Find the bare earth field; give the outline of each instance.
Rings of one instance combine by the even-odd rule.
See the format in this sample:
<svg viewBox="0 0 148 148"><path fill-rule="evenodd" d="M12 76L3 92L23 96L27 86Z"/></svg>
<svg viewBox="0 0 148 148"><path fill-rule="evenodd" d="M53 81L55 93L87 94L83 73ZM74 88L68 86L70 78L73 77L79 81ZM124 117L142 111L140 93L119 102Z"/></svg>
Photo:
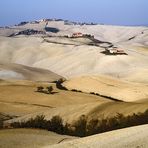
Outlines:
<svg viewBox="0 0 148 148"><path fill-rule="evenodd" d="M86 115L88 120L98 118L115 116L118 112L126 116L134 113L143 112L148 108L148 27L133 27L101 25L75 25L65 24L64 21L49 21L47 26L49 31L45 31L45 26L47 22L42 21L38 23L29 23L19 26L13 26L6 28L0 28L0 117L5 119L4 124L8 124L17 121L27 120L32 117L36 117L36 115L45 115L45 119L50 119L56 115L60 115L65 122L72 123L78 120L81 115ZM147 140L147 125L144 125L105 133L60 144L57 144L61 141L76 139L73 137L55 134L47 131L28 129L20 129L0 130L0 147L4 148L8 147L50 147L55 144L53 147L70 148L76 147L80 148L87 147L96 148L99 146L103 148L116 147L140 147L144 148L148 145ZM124 50L125 54L105 54L104 52L110 45ZM36 88L42 85L45 89L48 85L53 87L53 94L39 93ZM62 90L57 88L55 81L61 78L65 80L63 84L68 90ZM44 33L27 35L20 33L20 32L29 29L33 29ZM86 37L71 38L72 34L76 32L94 36L94 37ZM51 28L58 31L56 32L51 31Z"/></svg>

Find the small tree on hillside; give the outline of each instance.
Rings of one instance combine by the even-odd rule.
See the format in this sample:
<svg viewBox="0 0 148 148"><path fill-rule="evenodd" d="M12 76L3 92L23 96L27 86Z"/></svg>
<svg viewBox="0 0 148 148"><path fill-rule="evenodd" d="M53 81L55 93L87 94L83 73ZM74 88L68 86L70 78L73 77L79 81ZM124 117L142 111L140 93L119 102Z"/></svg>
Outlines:
<svg viewBox="0 0 148 148"><path fill-rule="evenodd" d="M37 88L37 92L43 92L44 87L40 86L38 87Z"/></svg>
<svg viewBox="0 0 148 148"><path fill-rule="evenodd" d="M0 120L0 129L4 128L3 127L3 122L1 118Z"/></svg>
<svg viewBox="0 0 148 148"><path fill-rule="evenodd" d="M62 85L62 84L65 80L62 78L60 78L56 83L56 87L59 89L63 90L67 90L67 88L63 86Z"/></svg>
<svg viewBox="0 0 148 148"><path fill-rule="evenodd" d="M80 137L82 137L86 136L86 132L87 128L86 130L87 124L87 117L84 115L82 115L77 122L76 121L74 125L75 129L75 132L74 130L75 134L76 135Z"/></svg>
<svg viewBox="0 0 148 148"><path fill-rule="evenodd" d="M49 130L56 132L60 134L62 134L64 130L63 121L61 117L59 116L53 116L51 120L50 121L50 127L51 129Z"/></svg>
<svg viewBox="0 0 148 148"><path fill-rule="evenodd" d="M47 87L47 93L50 94L52 93L53 89L53 88L54 87L51 86Z"/></svg>
<svg viewBox="0 0 148 148"><path fill-rule="evenodd" d="M88 122L87 127L87 136L95 134L99 133L98 132L98 123L99 123L98 119L92 119Z"/></svg>

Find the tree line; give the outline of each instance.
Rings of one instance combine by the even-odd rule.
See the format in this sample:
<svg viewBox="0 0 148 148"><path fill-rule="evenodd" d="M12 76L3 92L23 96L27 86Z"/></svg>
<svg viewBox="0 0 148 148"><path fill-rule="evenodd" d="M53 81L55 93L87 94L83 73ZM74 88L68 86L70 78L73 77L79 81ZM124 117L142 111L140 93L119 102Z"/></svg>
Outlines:
<svg viewBox="0 0 148 148"><path fill-rule="evenodd" d="M147 110L143 113L139 113L135 114L135 113L131 115L125 116L122 114L118 113L116 116L108 118L94 119L88 120L88 117L84 115L80 116L80 118L75 122L72 125L67 123L64 123L63 119L59 116L55 116L50 119L51 120L46 120L44 115L39 115L34 118L30 118L29 120L20 122L15 122L10 125L14 128L31 128L46 129L46 130L55 132L59 134L69 135L73 136L84 137L88 136L105 132L123 128L140 125L144 124L148 124L148 110Z"/></svg>

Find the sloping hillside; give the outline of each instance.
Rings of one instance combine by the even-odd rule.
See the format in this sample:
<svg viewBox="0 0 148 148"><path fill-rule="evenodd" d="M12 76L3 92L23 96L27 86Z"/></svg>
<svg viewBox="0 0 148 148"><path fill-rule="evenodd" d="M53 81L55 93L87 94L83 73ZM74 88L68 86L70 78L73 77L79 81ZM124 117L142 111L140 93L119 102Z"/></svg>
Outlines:
<svg viewBox="0 0 148 148"><path fill-rule="evenodd" d="M10 123L16 121L28 120L29 118L34 117L38 115L44 115L47 120L51 119L53 116L58 115L62 117L65 122L71 123L78 119L82 115L88 116L88 119L114 116L118 113L121 113L125 115L129 115L133 113L144 112L148 107L148 101L146 100L142 102L123 102L112 100L108 98L86 93L77 92L61 90L57 89L55 84L51 83L40 82L22 81L5 81L1 81L0 90L0 112L5 115L15 116L18 117L11 120L5 122ZM45 88L48 86L53 86L54 92L53 94L49 94L36 92L38 86L42 86Z"/></svg>
<svg viewBox="0 0 148 148"><path fill-rule="evenodd" d="M0 50L1 54L0 57L0 61L10 63L15 63L33 67L36 67L50 70L64 77L68 78L83 75L99 74L103 74L126 79L130 76L134 77L137 72L141 73L138 78L133 80L138 81L142 78L141 82L148 81L147 75L143 77L143 73L147 72L148 66L148 50L140 50L139 51L140 47L131 47L127 45L123 48L128 55L118 55L116 56L106 55L102 53L105 49L100 47L94 46L90 46L86 45L88 41L86 39L84 44L77 46L78 42L75 42L74 45L65 45L61 44L44 42L43 38L31 36L32 37L28 37L20 36L22 37L12 38L0 37ZM56 42L62 42L63 38L57 40L56 38L49 37L49 40L56 40Z"/></svg>
<svg viewBox="0 0 148 148"><path fill-rule="evenodd" d="M24 80L41 81L45 81L52 82L60 79L61 78L63 77L61 76L60 76L48 70L43 69L39 68L35 68L22 65L18 64L10 63L0 63L0 79L17 79Z"/></svg>
<svg viewBox="0 0 148 148"><path fill-rule="evenodd" d="M64 143L51 146L50 147L51 148L69 148L67 147L73 148L77 147L82 148L87 147L92 148L96 148L100 147L105 148L120 148L118 147L127 148L134 148L136 147L147 148L148 143L147 139L148 135L148 132L146 132L148 129L148 125L142 125L144 126L140 126L123 129L109 132L89 137L76 140L73 140L69 142L64 142ZM44 147L44 148L48 148L48 147Z"/></svg>
<svg viewBox="0 0 148 148"><path fill-rule="evenodd" d="M143 112L148 108L148 31L147 27L132 27L118 26L75 24L65 21L43 20L41 21L26 22L10 27L0 28L0 116L4 118L6 126L15 121L24 121L29 119L38 115L44 115L47 120L51 119L55 115L62 117L63 121L71 124L78 120L83 115L87 116L87 120L94 119L99 119L115 116L118 112L126 116L134 113ZM104 148L117 147L147 147L147 125L136 127L110 132L66 143L53 146L54 147L90 147L94 148L99 146ZM12 145L22 147L51 147L51 144L55 144L72 137L61 136L51 133L46 133L45 131L21 129L0 131L0 147L11 147ZM52 82L61 78L68 79L62 84L69 89L65 90L58 89L56 84ZM117 50L125 52L125 54L105 54L109 49L114 47ZM53 93L49 95L46 91L48 86L53 86ZM73 33L81 33L82 37L72 37ZM40 86L44 87L44 92L38 92L37 89Z"/></svg>
<svg viewBox="0 0 148 148"><path fill-rule="evenodd" d="M0 133L0 147L3 148L11 148L13 147L18 148L22 147L20 148L40 148L42 147L51 145L64 142L64 141L68 141L77 138L75 137L67 136L63 135L59 135L48 131L33 129L9 129L7 130L1 130Z"/></svg>
<svg viewBox="0 0 148 148"><path fill-rule="evenodd" d="M103 76L95 76L91 75L93 76L85 76L74 78L70 80L65 82L64 85L65 86L70 90L73 89L80 90L84 92L91 93L95 93L104 96L111 97L115 99L120 100L127 102L133 102L148 99L148 94L147 90L148 90L147 82L140 84L142 83L137 83L125 81L123 81L120 79L116 79L111 77ZM146 75L145 79L147 77Z"/></svg>

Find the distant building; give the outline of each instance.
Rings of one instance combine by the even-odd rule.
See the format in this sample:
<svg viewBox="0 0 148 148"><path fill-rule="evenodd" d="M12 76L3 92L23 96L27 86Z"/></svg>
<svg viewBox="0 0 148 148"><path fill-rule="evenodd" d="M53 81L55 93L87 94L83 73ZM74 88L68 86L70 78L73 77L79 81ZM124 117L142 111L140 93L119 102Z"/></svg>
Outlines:
<svg viewBox="0 0 148 148"><path fill-rule="evenodd" d="M124 50L120 48L116 47L109 47L111 48L106 48L106 52L110 54L126 54Z"/></svg>
<svg viewBox="0 0 148 148"><path fill-rule="evenodd" d="M31 22L29 23L31 24L39 24L39 21L33 21Z"/></svg>
<svg viewBox="0 0 148 148"><path fill-rule="evenodd" d="M74 38L79 37L83 37L83 34L80 32L76 32L78 33L73 33L72 37L76 37Z"/></svg>
<svg viewBox="0 0 148 148"><path fill-rule="evenodd" d="M50 20L48 19L44 19L40 20L40 22L48 22Z"/></svg>

